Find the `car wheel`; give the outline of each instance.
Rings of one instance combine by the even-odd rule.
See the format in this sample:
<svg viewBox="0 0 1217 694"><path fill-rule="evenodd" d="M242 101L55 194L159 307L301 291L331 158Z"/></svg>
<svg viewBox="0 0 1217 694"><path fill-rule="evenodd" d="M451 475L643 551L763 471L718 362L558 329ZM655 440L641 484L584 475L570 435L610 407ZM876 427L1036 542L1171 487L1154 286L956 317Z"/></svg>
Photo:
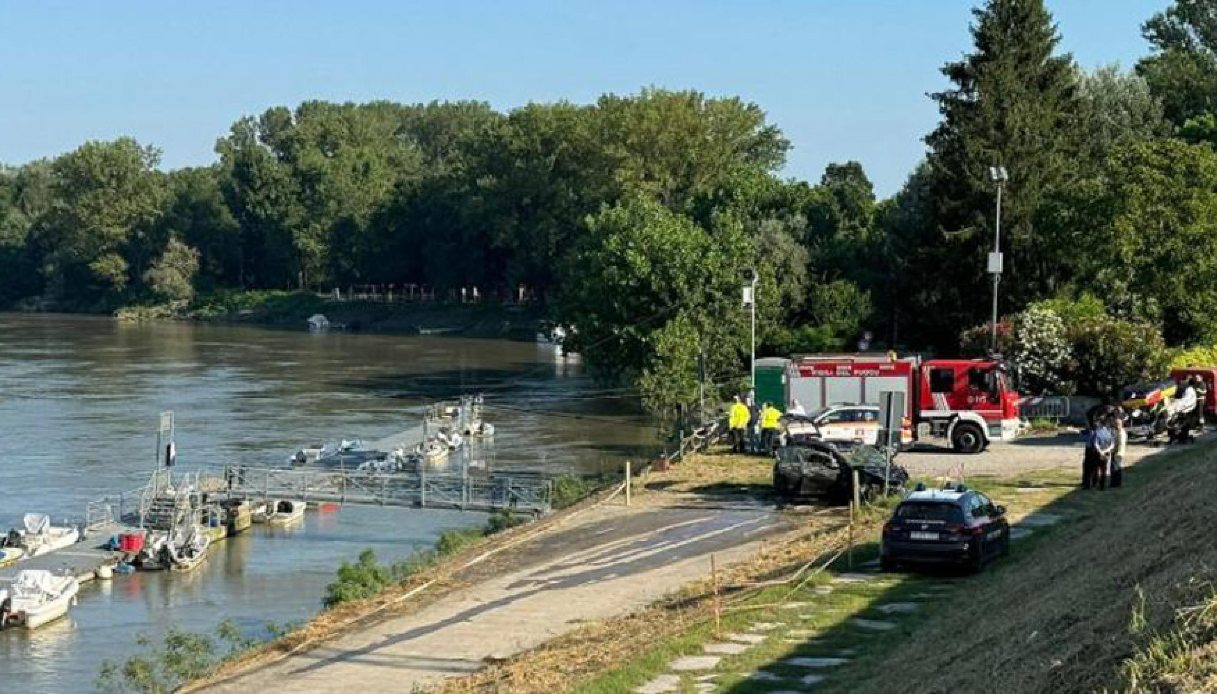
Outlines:
<svg viewBox="0 0 1217 694"><path fill-rule="evenodd" d="M880 556L879 564L881 572L890 573L897 571L897 562L888 556Z"/></svg>
<svg viewBox="0 0 1217 694"><path fill-rule="evenodd" d="M985 444L983 432L977 424L970 422L964 422L956 425L952 433L952 446L957 453L972 454L978 453L984 448Z"/></svg>
<svg viewBox="0 0 1217 694"><path fill-rule="evenodd" d="M982 540L977 540L967 563L967 567L971 572L976 573L980 572L984 568L985 560L985 548Z"/></svg>

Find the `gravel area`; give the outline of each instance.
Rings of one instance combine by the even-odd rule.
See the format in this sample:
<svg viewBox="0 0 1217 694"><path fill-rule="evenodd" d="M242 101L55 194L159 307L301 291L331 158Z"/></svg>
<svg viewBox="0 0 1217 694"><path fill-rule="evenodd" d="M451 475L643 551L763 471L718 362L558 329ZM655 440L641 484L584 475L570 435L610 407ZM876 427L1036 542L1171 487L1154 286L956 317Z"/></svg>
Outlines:
<svg viewBox="0 0 1217 694"><path fill-rule="evenodd" d="M973 455L956 454L948 448L925 446L901 453L895 460L914 477L926 476L935 477L942 476L959 477L961 465L963 476L980 475L1000 475L1046 469L1075 469L1080 479L1083 449L1081 432L1070 431L1055 435L1026 435L1007 443L994 443L984 452ZM1125 465L1130 465L1147 456L1191 446L1195 444L1184 444L1168 447L1164 443L1150 444L1137 442L1128 444ZM1217 439L1217 434L1209 432L1199 439L1205 441Z"/></svg>

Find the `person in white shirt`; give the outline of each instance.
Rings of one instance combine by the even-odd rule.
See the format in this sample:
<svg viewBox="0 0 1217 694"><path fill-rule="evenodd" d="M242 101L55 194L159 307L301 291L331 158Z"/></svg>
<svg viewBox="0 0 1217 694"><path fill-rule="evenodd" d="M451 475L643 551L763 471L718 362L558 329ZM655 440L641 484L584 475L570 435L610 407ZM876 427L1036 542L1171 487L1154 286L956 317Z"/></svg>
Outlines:
<svg viewBox="0 0 1217 694"><path fill-rule="evenodd" d="M1114 454L1111 459L1110 472L1110 486L1114 488L1122 486L1122 475L1123 465L1128 439L1128 434L1124 424L1124 417L1122 412L1115 417Z"/></svg>

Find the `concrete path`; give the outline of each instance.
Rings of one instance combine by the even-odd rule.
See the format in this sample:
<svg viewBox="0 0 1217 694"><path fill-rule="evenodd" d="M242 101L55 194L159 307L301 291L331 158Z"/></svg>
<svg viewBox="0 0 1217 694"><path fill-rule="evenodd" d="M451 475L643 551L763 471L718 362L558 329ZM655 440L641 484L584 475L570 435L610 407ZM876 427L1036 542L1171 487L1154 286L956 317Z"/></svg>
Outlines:
<svg viewBox="0 0 1217 694"><path fill-rule="evenodd" d="M481 668L486 659L508 657L576 628L582 622L624 614L647 605L691 581L708 575L711 552L721 566L754 556L761 538L788 527L772 511L652 508L644 509L603 506L592 510L514 550L476 584L444 596L412 615L392 618L212 687L212 692L333 692L412 691L446 677L459 676Z"/></svg>

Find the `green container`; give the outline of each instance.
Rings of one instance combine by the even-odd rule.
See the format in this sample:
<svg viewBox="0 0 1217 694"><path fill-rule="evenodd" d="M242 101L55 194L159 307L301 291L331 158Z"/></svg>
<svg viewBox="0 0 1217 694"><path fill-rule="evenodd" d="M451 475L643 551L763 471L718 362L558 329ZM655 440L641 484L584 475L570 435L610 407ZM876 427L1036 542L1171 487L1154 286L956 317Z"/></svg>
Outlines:
<svg viewBox="0 0 1217 694"><path fill-rule="evenodd" d="M769 402L784 413L786 407L786 369L790 359L770 357L756 360L756 399L758 403Z"/></svg>

